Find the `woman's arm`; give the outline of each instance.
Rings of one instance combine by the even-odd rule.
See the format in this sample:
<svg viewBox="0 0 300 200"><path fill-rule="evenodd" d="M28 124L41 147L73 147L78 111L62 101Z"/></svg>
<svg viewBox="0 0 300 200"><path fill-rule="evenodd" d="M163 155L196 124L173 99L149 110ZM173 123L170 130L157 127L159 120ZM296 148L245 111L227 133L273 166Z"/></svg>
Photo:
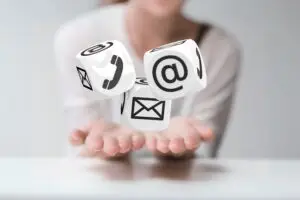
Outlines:
<svg viewBox="0 0 300 200"><path fill-rule="evenodd" d="M114 122L118 116L116 113L120 111L119 107L115 105L120 102L118 98L108 99L103 100L100 94L96 92L92 92L83 86L77 68L79 66L83 68L76 57L79 51L100 40L104 40L96 33L92 31L94 26L90 24L95 21L89 18L84 18L81 23L75 22L61 28L57 33L55 37L55 58L59 73L62 96L63 106L65 113L67 128L66 142L70 138L72 144L80 147L79 151L86 156L95 156L103 158L120 157L126 156L130 151L142 148L144 144L144 138L142 134L138 132ZM79 152L73 150L73 146L68 145L68 154L74 155L78 155ZM80 146L75 140L80 136Z"/></svg>
<svg viewBox="0 0 300 200"><path fill-rule="evenodd" d="M207 71L208 79L208 83L207 88L196 95L187 100L186 104L190 103L191 107L189 108L191 116L195 117L201 124L211 129L214 135L214 139L212 142L203 144L200 150L204 156L213 157L217 157L218 153L229 119L235 95L241 62L241 53L239 48L230 44L226 44L214 54L211 52L212 54L208 64L210 65Z"/></svg>
<svg viewBox="0 0 300 200"><path fill-rule="evenodd" d="M62 26L56 33L54 39L54 50L55 62L58 73L59 87L63 107L65 116L66 124L65 128L66 130L66 134L65 136L66 140L67 154L77 154L77 152L73 152L74 148L69 145L68 140L72 131L76 129L79 129L84 126L90 122L98 119L102 117L101 112L101 106L99 102L95 96L87 92L83 87L80 80L78 72L76 67L81 65L76 58L77 53L81 50L86 47L86 42L80 41L81 36L77 34L79 30L76 30L78 27L71 23L69 23Z"/></svg>

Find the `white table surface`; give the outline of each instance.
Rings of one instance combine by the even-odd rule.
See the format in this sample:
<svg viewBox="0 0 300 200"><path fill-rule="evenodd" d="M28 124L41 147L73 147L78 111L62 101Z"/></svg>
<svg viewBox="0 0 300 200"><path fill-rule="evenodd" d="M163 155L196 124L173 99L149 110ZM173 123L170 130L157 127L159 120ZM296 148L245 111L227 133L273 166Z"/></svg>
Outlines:
<svg viewBox="0 0 300 200"><path fill-rule="evenodd" d="M146 158L135 158L128 162L106 162L97 160L61 159L56 158L46 159L38 158L32 159L4 158L0 159L0 199L12 197L39 197L39 199L55 197L70 197L73 199L87 199L91 198L104 199L186 199L208 199L212 198L216 199L249 198L279 198L283 197L288 198L295 197L300 198L300 161L294 161L242 160L210 160L196 159L189 162L160 162L153 158L148 157Z"/></svg>

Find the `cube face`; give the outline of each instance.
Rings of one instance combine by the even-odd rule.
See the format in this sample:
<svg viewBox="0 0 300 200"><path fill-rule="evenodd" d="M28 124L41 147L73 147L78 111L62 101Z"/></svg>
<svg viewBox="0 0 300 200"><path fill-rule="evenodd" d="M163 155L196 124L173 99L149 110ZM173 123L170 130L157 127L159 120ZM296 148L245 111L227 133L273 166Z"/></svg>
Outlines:
<svg viewBox="0 0 300 200"><path fill-rule="evenodd" d="M137 78L133 88L126 93L121 106L121 110L123 110L121 122L136 130L147 131L157 131L162 130L167 128L169 123L170 118L171 106L171 101L159 100L155 97L153 95L145 78Z"/></svg>
<svg viewBox="0 0 300 200"><path fill-rule="evenodd" d="M125 107L125 103L127 102L128 96L128 92L124 92L121 96L122 96L121 99L121 108L120 112L121 116L123 115Z"/></svg>
<svg viewBox="0 0 300 200"><path fill-rule="evenodd" d="M75 92L76 93L78 92L91 99L104 100L110 97L96 91L94 87L94 84L91 79L90 72L78 62L74 69L76 72L78 80L78 85L80 88L80 90Z"/></svg>
<svg viewBox="0 0 300 200"><path fill-rule="evenodd" d="M94 90L88 74L86 70L84 68L77 66L76 67L77 71L82 85L83 87L91 91L93 91Z"/></svg>
<svg viewBox="0 0 300 200"><path fill-rule="evenodd" d="M154 93L157 98L161 99L170 100L182 97L197 91L201 90L206 87L206 72L204 68L203 60L197 45L192 39L186 39L188 40L183 40L164 45L160 47L150 50L145 53L144 60L144 64L146 76L153 93Z"/></svg>
<svg viewBox="0 0 300 200"><path fill-rule="evenodd" d="M80 52L77 57L81 64L88 73L90 82L94 92L97 92L105 96L110 97L119 95L128 90L132 87L135 81L136 76L134 66L130 57L122 43L115 41L108 41L98 44L92 46Z"/></svg>
<svg viewBox="0 0 300 200"><path fill-rule="evenodd" d="M181 41L177 41L163 45L153 49L149 50L150 53L156 52L161 50L166 49L174 48L176 49L178 47L183 47L179 45L181 45L187 42L189 40L179 40Z"/></svg>
<svg viewBox="0 0 300 200"><path fill-rule="evenodd" d="M207 84L207 76L205 64L203 58L203 57L199 48L197 47L195 47L194 54L196 54L196 61L198 64L196 65L197 75L198 77L195 82L198 82L200 85L198 89L196 87L195 90L197 91L201 91L201 90L206 88Z"/></svg>

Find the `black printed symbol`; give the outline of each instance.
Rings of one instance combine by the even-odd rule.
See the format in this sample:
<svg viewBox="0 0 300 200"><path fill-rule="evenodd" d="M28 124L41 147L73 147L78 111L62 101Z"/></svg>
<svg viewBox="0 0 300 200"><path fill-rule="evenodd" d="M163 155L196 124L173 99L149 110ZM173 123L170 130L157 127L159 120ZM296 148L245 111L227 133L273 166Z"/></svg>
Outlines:
<svg viewBox="0 0 300 200"><path fill-rule="evenodd" d="M186 40L181 40L179 41L178 41L166 44L158 47L151 50L150 52L154 52L162 49L168 48L174 46L180 45L184 43Z"/></svg>
<svg viewBox="0 0 300 200"><path fill-rule="evenodd" d="M199 66L199 68L197 68L197 73L199 78L202 79L203 75L202 68L202 64L200 54L198 48L196 48L196 54L198 58Z"/></svg>
<svg viewBox="0 0 300 200"><path fill-rule="evenodd" d="M123 62L121 58L116 55L113 55L111 59L111 64L112 64L116 66L116 70L112 80L106 79L104 81L102 86L104 90L105 89L109 90L114 88L118 83L120 81L123 70Z"/></svg>
<svg viewBox="0 0 300 200"><path fill-rule="evenodd" d="M86 70L83 69L77 66L76 69L77 67L77 71L79 75L80 80L83 86L84 87L88 89L93 91L93 89L87 73Z"/></svg>
<svg viewBox="0 0 300 200"><path fill-rule="evenodd" d="M154 98L138 97L133 97L132 102L131 118L134 119L152 120L156 120L160 121L164 119L165 107L165 101L160 101Z"/></svg>
<svg viewBox="0 0 300 200"><path fill-rule="evenodd" d="M154 64L152 72L153 77L154 81L159 88L164 91L169 92L175 92L183 89L182 85L177 87L171 88L166 87L161 84L158 79L158 76L162 78L165 83L168 83L163 85L171 85L171 84L176 82L177 81L183 81L187 78L188 74L188 69L185 63L180 57L173 55L169 55L161 58L157 60ZM170 65L163 65L159 74L158 70L159 64L168 59L170 59L173 63ZM173 78L171 78L167 77L167 70L171 70L174 74ZM178 72L179 67L183 69L183 74L181 75L180 76L179 71ZM178 63L182 66L177 66L176 62L177 63Z"/></svg>
<svg viewBox="0 0 300 200"><path fill-rule="evenodd" d="M123 114L125 105L126 98L126 94L124 91L123 96L123 97L121 105L121 114Z"/></svg>
<svg viewBox="0 0 300 200"><path fill-rule="evenodd" d="M143 85L148 85L148 83L146 79L147 78L141 77L137 77L135 82L138 84Z"/></svg>
<svg viewBox="0 0 300 200"><path fill-rule="evenodd" d="M113 45L113 42L108 42L104 45L105 44L98 44L91 47L81 52L81 56L90 56L101 52L109 48Z"/></svg>

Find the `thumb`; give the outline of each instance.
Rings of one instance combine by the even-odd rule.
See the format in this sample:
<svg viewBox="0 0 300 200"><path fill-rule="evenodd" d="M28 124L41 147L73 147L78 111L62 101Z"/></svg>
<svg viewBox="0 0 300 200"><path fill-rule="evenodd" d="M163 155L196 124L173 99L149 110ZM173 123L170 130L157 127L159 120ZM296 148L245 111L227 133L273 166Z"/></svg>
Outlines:
<svg viewBox="0 0 300 200"><path fill-rule="evenodd" d="M92 127L94 122L91 122L81 128L77 128L72 131L69 137L69 140L72 145L77 146L75 145L80 145L84 143L87 136Z"/></svg>
<svg viewBox="0 0 300 200"><path fill-rule="evenodd" d="M87 135L87 133L82 131L83 130L75 129L76 130L72 131L69 137L69 140L72 145L74 145L74 146L83 144Z"/></svg>
<svg viewBox="0 0 300 200"><path fill-rule="evenodd" d="M191 125L193 126L200 135L201 139L204 141L210 141L214 139L214 135L213 131L210 127L200 124L202 123L198 120L193 119L191 120L190 121Z"/></svg>

